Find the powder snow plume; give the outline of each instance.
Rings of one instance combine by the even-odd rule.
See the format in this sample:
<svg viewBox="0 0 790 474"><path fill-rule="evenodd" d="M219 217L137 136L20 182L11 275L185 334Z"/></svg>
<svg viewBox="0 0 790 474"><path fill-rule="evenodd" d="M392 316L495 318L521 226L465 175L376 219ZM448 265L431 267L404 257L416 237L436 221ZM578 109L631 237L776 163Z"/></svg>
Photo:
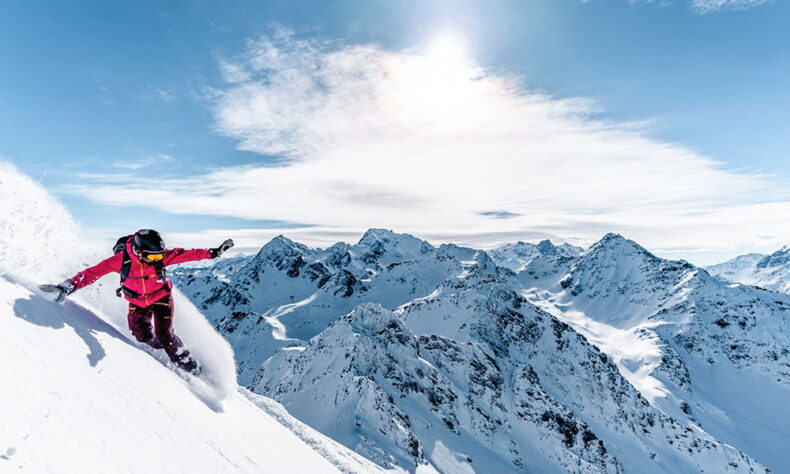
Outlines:
<svg viewBox="0 0 790 474"><path fill-rule="evenodd" d="M18 278L33 281L46 281L64 278L73 269L97 255L92 255L80 238L81 231L65 207L55 199L41 186L20 172L10 163L0 161L0 236L0 273L11 274Z"/></svg>
<svg viewBox="0 0 790 474"><path fill-rule="evenodd" d="M75 274L84 268L110 256L112 243L88 240L66 208L37 183L23 174L10 163L0 161L0 200L3 204L0 214L0 275L5 274L31 288L43 283L57 283ZM217 404L237 390L236 371L233 351L224 338L217 333L194 305L177 290L173 292L176 306L174 325L177 332L191 352L203 365L202 379L208 386L197 385L191 380L193 390L206 401ZM118 284L118 275L111 274L72 295L70 299L92 310L134 342L126 324L127 302L114 294ZM163 355L154 353L163 362L167 361ZM130 233L137 229L129 229Z"/></svg>

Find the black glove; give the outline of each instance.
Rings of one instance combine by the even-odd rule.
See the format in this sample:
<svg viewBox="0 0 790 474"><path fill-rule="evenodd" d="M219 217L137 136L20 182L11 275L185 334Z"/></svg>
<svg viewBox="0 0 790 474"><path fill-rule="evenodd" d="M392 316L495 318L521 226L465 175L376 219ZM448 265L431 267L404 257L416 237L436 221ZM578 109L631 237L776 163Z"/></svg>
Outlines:
<svg viewBox="0 0 790 474"><path fill-rule="evenodd" d="M218 247L209 249L210 253L212 259L220 256L226 251L235 245L232 239L227 239Z"/></svg>
<svg viewBox="0 0 790 474"><path fill-rule="evenodd" d="M75 291L75 285L69 280L65 280L57 285L45 284L38 287L43 291L53 293L58 293L55 300L57 302L62 302L69 295Z"/></svg>

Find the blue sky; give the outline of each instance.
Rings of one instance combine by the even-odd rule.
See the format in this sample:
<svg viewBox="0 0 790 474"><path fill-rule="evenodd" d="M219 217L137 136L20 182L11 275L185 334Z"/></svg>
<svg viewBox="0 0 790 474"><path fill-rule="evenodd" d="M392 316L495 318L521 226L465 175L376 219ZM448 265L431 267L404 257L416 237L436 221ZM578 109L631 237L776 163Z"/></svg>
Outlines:
<svg viewBox="0 0 790 474"><path fill-rule="evenodd" d="M379 225L432 237L484 245L547 234L584 244L609 230L620 231L663 253L705 263L743 250L767 250L790 240L785 228L742 230L746 221L720 217L755 213L751 210L730 211L724 206L763 205L778 218L784 211L782 190L790 175L790 88L786 87L790 64L789 2L708 2L723 5L701 13L705 0L665 2L542 0L538 1L356 2L137 2L122 6L92 2L3 2L0 15L0 155L53 191L86 227L102 236L146 226L181 235L247 229L302 229L305 240L322 243ZM355 191L333 204L302 193L297 179L279 191L284 201L254 194L255 185L272 188L271 174L253 174L258 169L308 161L330 148L364 155L366 142L340 142L344 129L329 137L310 135L311 139L332 140L324 149L306 150L290 136L324 122L297 123L295 116L281 116L294 126L284 131L261 117L239 122L236 118L261 113L261 107L244 108L239 100L251 100L243 85L256 84L270 106L289 107L293 102L272 100L276 93L302 97L311 90L272 89L273 77L286 78L295 65L256 66L256 56L267 43L273 51L324 64L323 81L333 70L329 58L365 45L387 64L422 55L429 61L459 60L490 78L506 79L511 104L527 94L544 106L559 109L540 120L563 119L550 127L613 124L618 137L632 129L656 151L643 161L652 169L675 166L686 175L683 159L696 164L698 177L672 192L691 206L678 212L677 202L660 204L662 227L633 217L657 210L653 203L630 207L613 203L630 200L627 187L593 204L585 215L607 215L597 221L570 215L555 221L552 216L585 202L583 197L563 203L557 211L537 197L515 204L516 184L488 207L446 210L446 202L428 202L416 190L426 182L362 189L358 183L377 182L364 172L355 172ZM228 179L256 178L240 196L212 190L213 173L234 170ZM676 235L676 214L705 213L708 224L686 235ZM415 203L410 216L425 213L425 224L408 216L387 218L394 201ZM346 182L345 166L359 171L365 164L335 160L333 180ZM184 179L207 184L199 196L172 184ZM384 169L399 158L376 149L370 157ZM359 199L382 205L343 211L343 200ZM703 187L707 171L720 188L684 194L691 187ZM299 198L315 203L315 214L288 205ZM608 162L598 180L631 166ZM171 187L189 203L150 191ZM743 189L712 204L712 196L743 184ZM312 113L319 104L294 100L294 108ZM233 67L253 71L241 81L228 76ZM467 74L465 67L451 65L436 74ZM444 155L436 158L438 174L454 160ZM648 184L657 197L667 188L659 180ZM248 232L251 247L270 234ZM497 108L489 94L482 105L475 94L474 106ZM586 105L567 108L562 99L583 99ZM664 146L680 147L671 158L662 158ZM732 229L739 233L730 239L710 239ZM343 88L325 101L345 101ZM431 227L435 214L454 217ZM529 109L508 108L514 120ZM205 197L218 201L204 206L191 206ZM361 71L344 71L341 79L356 78ZM107 199L84 188L113 192ZM511 147L532 146L524 136ZM580 192L599 193L598 188L579 186ZM480 221L467 222L464 213L480 216ZM414 143L391 142L393 150ZM481 154L476 166L490 166ZM500 189L495 177L485 182ZM635 153L618 147L614 154ZM300 70L301 78L316 79Z"/></svg>

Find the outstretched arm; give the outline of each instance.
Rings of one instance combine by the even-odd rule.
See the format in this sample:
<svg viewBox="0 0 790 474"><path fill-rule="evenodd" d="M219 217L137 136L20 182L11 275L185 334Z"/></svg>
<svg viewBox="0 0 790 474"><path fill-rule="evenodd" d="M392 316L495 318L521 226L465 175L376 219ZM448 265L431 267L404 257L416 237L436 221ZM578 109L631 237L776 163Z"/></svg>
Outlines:
<svg viewBox="0 0 790 474"><path fill-rule="evenodd" d="M187 262L206 259L210 259L211 255L209 249L192 249L174 248L166 251L163 261L165 266L174 265Z"/></svg>
<svg viewBox="0 0 790 474"><path fill-rule="evenodd" d="M90 285L103 276L112 272L120 273L123 257L121 252L106 259L94 266L88 268L80 272L73 277L67 280L73 284L75 290Z"/></svg>
<svg viewBox="0 0 790 474"><path fill-rule="evenodd" d="M40 289L47 292L58 293L55 301L62 302L66 296L72 293L77 289L90 285L101 277L112 272L120 272L122 260L122 254L115 254L96 265L88 268L80 272L73 277L64 281L57 285L41 285Z"/></svg>
<svg viewBox="0 0 790 474"><path fill-rule="evenodd" d="M164 263L165 266L206 259L211 259L219 257L223 253L234 245L233 241L231 239L227 239L218 248L204 249L192 249L188 250L181 248L172 249L165 252Z"/></svg>

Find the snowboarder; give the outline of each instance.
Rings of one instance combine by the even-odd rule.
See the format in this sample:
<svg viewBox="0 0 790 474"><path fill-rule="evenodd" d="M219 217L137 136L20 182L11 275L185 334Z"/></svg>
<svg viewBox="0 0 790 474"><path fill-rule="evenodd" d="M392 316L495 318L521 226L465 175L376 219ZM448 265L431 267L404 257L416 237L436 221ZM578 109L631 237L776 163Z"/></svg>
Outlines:
<svg viewBox="0 0 790 474"><path fill-rule="evenodd" d="M218 257L234 245L230 238L216 248L186 250L182 248L167 249L160 233L150 229L142 229L132 235L119 239L114 249L115 254L99 263L80 272L73 277L57 285L42 285L42 290L58 293L56 301L61 301L76 290L89 285L108 273L115 272L121 274L121 286L116 293L125 297L129 302L128 325L136 339L154 348L163 348L172 362L182 369L197 375L201 369L199 363L191 357L173 328L173 309L172 284L165 274L165 267L181 263Z"/></svg>

